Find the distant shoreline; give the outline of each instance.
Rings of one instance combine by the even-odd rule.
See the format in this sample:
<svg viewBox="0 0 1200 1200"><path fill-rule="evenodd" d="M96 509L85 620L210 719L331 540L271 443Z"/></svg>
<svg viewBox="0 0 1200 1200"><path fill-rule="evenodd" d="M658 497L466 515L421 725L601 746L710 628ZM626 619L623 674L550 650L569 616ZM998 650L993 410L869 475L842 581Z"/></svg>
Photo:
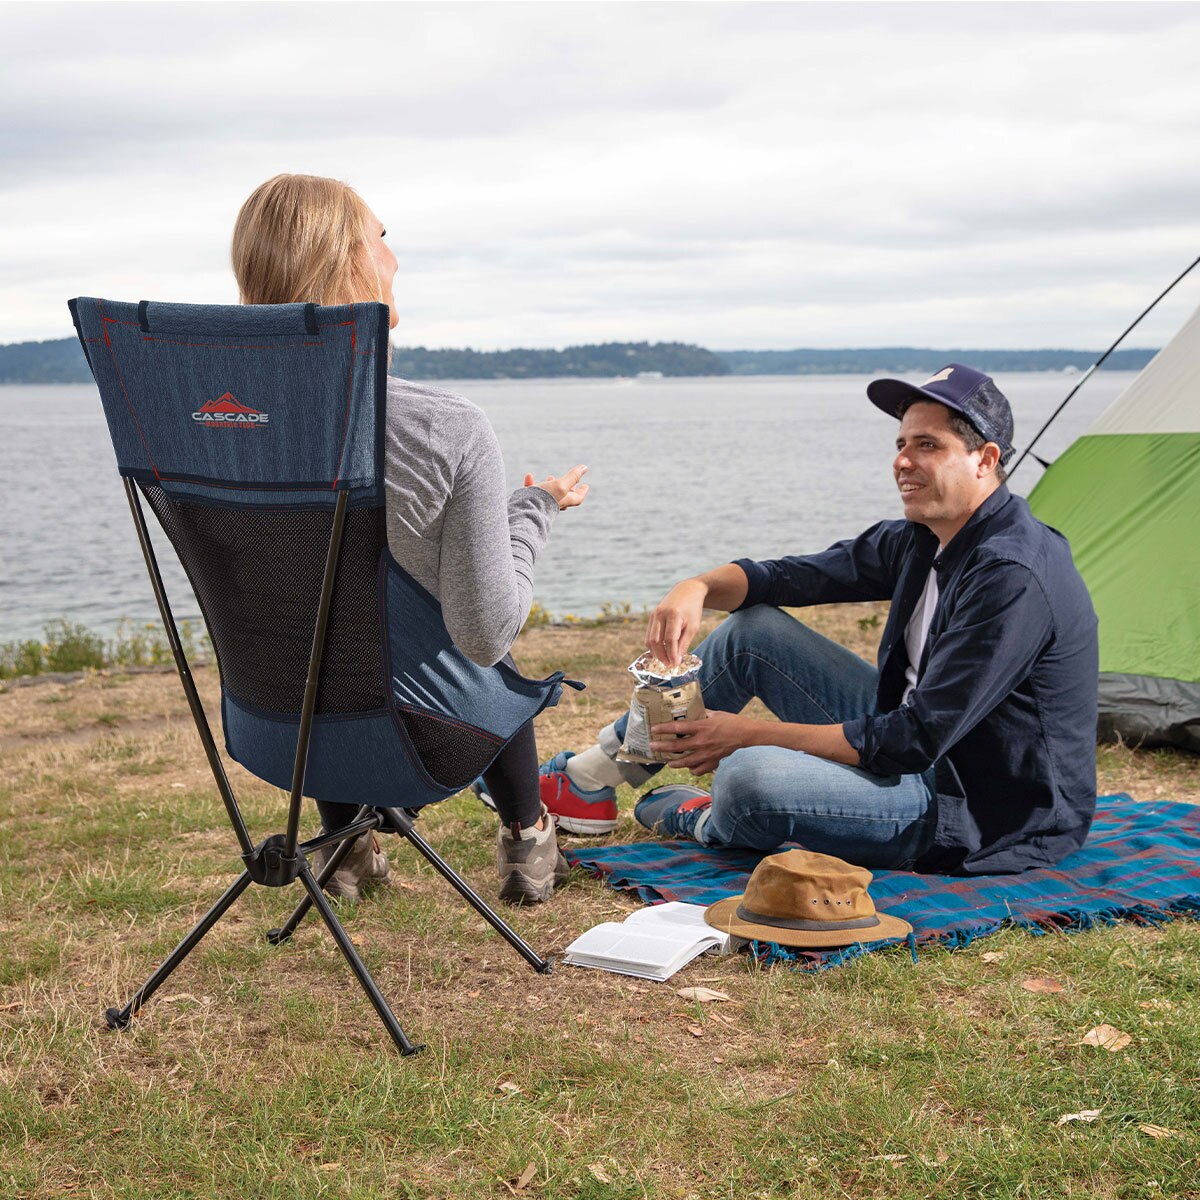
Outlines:
<svg viewBox="0 0 1200 1200"><path fill-rule="evenodd" d="M390 368L392 375L414 380L487 380L681 378L774 375L841 375L920 374L935 371L949 362L964 362L988 373L1047 372L1077 373L1084 371L1100 357L1100 351L1061 349L1017 350L892 347L821 349L713 351L686 343L627 342L580 345L559 350L523 349L489 351L395 347ZM91 383L91 375L76 338L0 345L0 385ZM1152 359L1156 349L1123 349L1112 354L1105 365L1112 370L1140 370Z"/></svg>
<svg viewBox="0 0 1200 1200"><path fill-rule="evenodd" d="M660 382L631 376L534 376L517 377L495 376L458 376L421 380L414 376L399 376L410 381L468 385L478 383L633 383ZM677 376L669 378L694 380L704 378L727 384L740 379L752 378L771 379L804 378L877 377L880 371L814 371L808 372L742 373L719 376ZM7 389L95 386L90 376L79 380L0 380L0 393ZM1083 371L1077 369L1025 368L992 369L993 374L1060 376L1065 383L1082 375ZM1136 374L1138 369L1124 366L1112 366L1106 362L1104 372ZM896 370L895 375L914 374Z"/></svg>

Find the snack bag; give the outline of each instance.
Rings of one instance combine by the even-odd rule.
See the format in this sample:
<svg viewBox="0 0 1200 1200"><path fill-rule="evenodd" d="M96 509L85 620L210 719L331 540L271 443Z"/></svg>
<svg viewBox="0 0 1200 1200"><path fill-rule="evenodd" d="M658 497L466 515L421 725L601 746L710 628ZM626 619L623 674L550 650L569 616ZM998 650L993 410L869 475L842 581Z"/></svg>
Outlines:
<svg viewBox="0 0 1200 1200"><path fill-rule="evenodd" d="M703 718L705 709L701 688L697 678L702 662L696 655L688 654L674 667L655 658L650 652L646 652L627 668L637 681L630 704L628 724L618 760L648 765L669 761L671 756L651 750L651 728L656 725L682 720L697 720Z"/></svg>

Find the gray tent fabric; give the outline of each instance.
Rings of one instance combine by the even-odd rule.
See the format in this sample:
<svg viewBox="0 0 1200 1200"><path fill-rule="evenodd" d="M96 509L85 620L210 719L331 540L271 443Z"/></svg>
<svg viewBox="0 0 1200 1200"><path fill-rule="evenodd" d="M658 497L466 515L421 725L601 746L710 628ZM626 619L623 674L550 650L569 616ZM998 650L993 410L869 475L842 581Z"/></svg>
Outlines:
<svg viewBox="0 0 1200 1200"><path fill-rule="evenodd" d="M1101 741L1110 742L1121 741L1129 745L1147 747L1171 746L1200 754L1200 684L1154 677L1101 673L1099 687L1099 714L1098 735Z"/></svg>

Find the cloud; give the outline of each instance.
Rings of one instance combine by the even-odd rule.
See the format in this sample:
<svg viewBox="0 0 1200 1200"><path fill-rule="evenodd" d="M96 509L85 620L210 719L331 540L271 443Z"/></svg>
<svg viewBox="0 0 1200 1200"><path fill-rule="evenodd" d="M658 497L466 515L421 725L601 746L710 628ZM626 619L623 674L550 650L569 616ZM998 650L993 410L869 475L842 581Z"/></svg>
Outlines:
<svg viewBox="0 0 1200 1200"><path fill-rule="evenodd" d="M556 345L609 338L677 338L719 346L899 344L1103 345L1200 247L1200 85L1192 64L1200 18L1196 4L886 5L46 5L8 6L0 77L0 297L6 340L65 334L65 297L80 293L233 301L228 236L240 201L259 181L282 169L329 174L352 181L384 219L402 267L396 290L403 342L431 345Z"/></svg>

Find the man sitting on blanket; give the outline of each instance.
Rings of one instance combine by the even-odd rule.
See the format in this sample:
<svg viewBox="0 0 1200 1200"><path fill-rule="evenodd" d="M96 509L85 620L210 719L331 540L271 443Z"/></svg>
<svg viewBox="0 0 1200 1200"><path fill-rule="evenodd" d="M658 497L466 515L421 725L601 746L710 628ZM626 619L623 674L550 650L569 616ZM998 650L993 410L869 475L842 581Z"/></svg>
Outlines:
<svg viewBox="0 0 1200 1200"><path fill-rule="evenodd" d="M1097 619L1065 538L1033 517L1026 501L1008 492L1003 465L1013 454L1010 404L987 375L953 363L919 386L897 380L874 380L866 390L871 402L900 421L892 470L905 512L821 553L762 562L739 560L673 586L650 618L646 644L660 659L674 664L689 649L706 607L733 614L698 646L707 719L657 727L654 748L697 775L715 771L711 794L680 784L647 792L634 809L639 822L665 835L770 852L788 841L868 867L971 874L1011 872L1054 864L1083 843L1094 812L1098 666ZM605 833L616 826L616 784L643 784L656 769L617 762L625 718L602 730L598 744L581 754L561 753L542 767L542 798L564 829L579 833ZM878 671L782 611L781 607L890 599L891 609L878 652ZM756 696L779 721L737 715Z"/></svg>

